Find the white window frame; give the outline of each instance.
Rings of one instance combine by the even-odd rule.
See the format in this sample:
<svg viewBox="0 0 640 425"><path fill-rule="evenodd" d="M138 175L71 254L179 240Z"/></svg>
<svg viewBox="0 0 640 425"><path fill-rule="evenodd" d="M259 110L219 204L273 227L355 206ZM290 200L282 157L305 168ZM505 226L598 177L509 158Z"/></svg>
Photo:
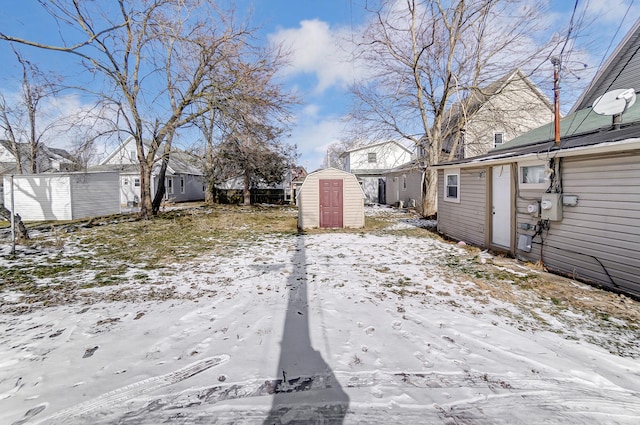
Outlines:
<svg viewBox="0 0 640 425"><path fill-rule="evenodd" d="M376 163L377 161L377 153L375 152L368 152L367 155L367 162L370 163Z"/></svg>
<svg viewBox="0 0 640 425"><path fill-rule="evenodd" d="M494 148L503 144L504 144L504 132L494 132L493 135L493 146ZM500 134L502 141L501 143L496 143L496 136Z"/></svg>
<svg viewBox="0 0 640 425"><path fill-rule="evenodd" d="M460 180L460 169L446 169L444 172L444 193L443 200L447 202L460 203L460 191L461 187ZM450 186L448 182L450 176L456 176L456 183L455 187L457 188L456 192L456 196L454 197L449 196L449 192L448 189Z"/></svg>
<svg viewBox="0 0 640 425"><path fill-rule="evenodd" d="M165 191L167 195L172 195L174 194L173 181L173 177L167 177L165 183L166 189Z"/></svg>
<svg viewBox="0 0 640 425"><path fill-rule="evenodd" d="M532 190L541 189L547 189L549 185L549 182L545 180L541 183L528 183L523 181L524 177L524 169L531 167L545 167L546 165L545 161L527 161L518 163L518 184L520 189L534 189Z"/></svg>
<svg viewBox="0 0 640 425"><path fill-rule="evenodd" d="M402 190L405 191L407 190L407 176L408 175L404 174L402 176L403 181Z"/></svg>
<svg viewBox="0 0 640 425"><path fill-rule="evenodd" d="M134 178L134 187L140 187L140 178Z"/></svg>
<svg viewBox="0 0 640 425"><path fill-rule="evenodd" d="M186 187L185 180L184 176L180 176L180 193L183 194L185 193Z"/></svg>

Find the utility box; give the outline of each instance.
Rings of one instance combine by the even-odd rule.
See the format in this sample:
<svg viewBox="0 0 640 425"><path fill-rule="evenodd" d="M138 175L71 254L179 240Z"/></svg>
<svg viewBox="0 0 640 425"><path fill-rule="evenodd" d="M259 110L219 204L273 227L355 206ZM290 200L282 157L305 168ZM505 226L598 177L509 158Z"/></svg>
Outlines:
<svg viewBox="0 0 640 425"><path fill-rule="evenodd" d="M530 235L520 235L518 239L518 244L517 248L525 252L531 252L532 246L532 236Z"/></svg>
<svg viewBox="0 0 640 425"><path fill-rule="evenodd" d="M562 220L562 195L558 193L544 193L542 197L540 204L541 210L541 217L543 220L558 221Z"/></svg>

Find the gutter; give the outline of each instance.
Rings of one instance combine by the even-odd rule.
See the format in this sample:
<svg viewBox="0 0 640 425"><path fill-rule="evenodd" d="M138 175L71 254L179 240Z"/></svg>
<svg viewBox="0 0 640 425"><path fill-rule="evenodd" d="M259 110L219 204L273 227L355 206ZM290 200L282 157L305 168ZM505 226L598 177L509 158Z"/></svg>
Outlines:
<svg viewBox="0 0 640 425"><path fill-rule="evenodd" d="M524 154L518 154L511 152L506 152L499 156L465 162L437 165L431 167L437 170L442 169L463 168L467 168L492 165L500 165L525 160L539 160L548 158L541 158L541 155L547 155L550 157L573 157L588 154L600 154L622 152L633 150L640 150L640 138L631 138L613 142L606 142L595 145L567 148L557 150L543 149L541 151Z"/></svg>

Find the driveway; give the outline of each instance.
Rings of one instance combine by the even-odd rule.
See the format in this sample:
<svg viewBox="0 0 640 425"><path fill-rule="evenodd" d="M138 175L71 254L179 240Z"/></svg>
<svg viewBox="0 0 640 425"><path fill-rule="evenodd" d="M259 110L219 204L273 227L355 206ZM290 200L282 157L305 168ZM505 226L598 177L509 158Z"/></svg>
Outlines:
<svg viewBox="0 0 640 425"><path fill-rule="evenodd" d="M640 424L639 306L636 301L566 279L552 276L516 262L416 232L415 227L429 224L410 216L390 213L388 228L371 232L332 232L251 238L224 249L219 246L194 260L168 267L150 285L126 280L120 285L86 289L76 300L51 307L17 309L19 293L3 291L0 321L0 423L121 424L328 424L481 424L584 423Z"/></svg>

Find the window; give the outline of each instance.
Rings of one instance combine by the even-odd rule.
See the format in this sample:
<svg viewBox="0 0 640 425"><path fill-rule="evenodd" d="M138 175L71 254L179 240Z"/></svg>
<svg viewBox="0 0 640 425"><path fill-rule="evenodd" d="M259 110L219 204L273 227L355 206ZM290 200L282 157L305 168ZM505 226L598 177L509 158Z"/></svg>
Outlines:
<svg viewBox="0 0 640 425"><path fill-rule="evenodd" d="M130 160L135 161L137 160L137 154L135 150L130 150L129 153Z"/></svg>
<svg viewBox="0 0 640 425"><path fill-rule="evenodd" d="M544 163L528 163L523 164L519 164L519 186L526 189L543 189L548 186L548 182L546 179L546 167Z"/></svg>
<svg viewBox="0 0 640 425"><path fill-rule="evenodd" d="M376 158L376 154L375 152L372 152L368 153L368 163L374 163L378 160Z"/></svg>
<svg viewBox="0 0 640 425"><path fill-rule="evenodd" d="M496 147L502 144L503 144L503 133L501 132L494 132L494 147Z"/></svg>
<svg viewBox="0 0 640 425"><path fill-rule="evenodd" d="M129 183L129 178L125 177L123 180L123 184L126 185L130 184Z"/></svg>
<svg viewBox="0 0 640 425"><path fill-rule="evenodd" d="M403 174L402 179L403 177L403 191L406 191L407 189L407 178L406 174Z"/></svg>
<svg viewBox="0 0 640 425"><path fill-rule="evenodd" d="M166 193L167 195L171 195L174 193L173 190L173 177L172 179L171 177L166 179Z"/></svg>
<svg viewBox="0 0 640 425"><path fill-rule="evenodd" d="M140 178L135 178L134 181L134 186L136 187L140 187Z"/></svg>
<svg viewBox="0 0 640 425"><path fill-rule="evenodd" d="M445 173L445 187L444 200L450 202L460 202L460 190L460 174L459 170L447 170Z"/></svg>

